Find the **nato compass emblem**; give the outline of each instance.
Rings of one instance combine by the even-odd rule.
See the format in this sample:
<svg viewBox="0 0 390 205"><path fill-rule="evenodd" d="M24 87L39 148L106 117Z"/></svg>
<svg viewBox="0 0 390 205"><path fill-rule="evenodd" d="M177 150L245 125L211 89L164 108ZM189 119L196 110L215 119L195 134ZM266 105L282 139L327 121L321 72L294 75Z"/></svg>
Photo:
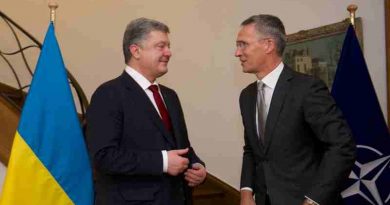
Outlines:
<svg viewBox="0 0 390 205"><path fill-rule="evenodd" d="M363 205L390 205L390 155L383 154L375 148L363 145L358 145L357 148L358 154L358 158L355 162L355 164L349 176L347 187L342 193L342 196L346 204Z"/></svg>

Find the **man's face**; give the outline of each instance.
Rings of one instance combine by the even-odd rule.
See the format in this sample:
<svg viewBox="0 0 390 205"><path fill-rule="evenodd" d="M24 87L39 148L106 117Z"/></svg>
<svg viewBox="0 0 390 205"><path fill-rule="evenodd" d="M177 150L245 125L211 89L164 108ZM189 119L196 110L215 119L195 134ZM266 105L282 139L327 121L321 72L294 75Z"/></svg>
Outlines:
<svg viewBox="0 0 390 205"><path fill-rule="evenodd" d="M139 53L139 63L140 67L147 76L152 79L155 79L163 75L168 72L167 66L170 58L172 54L170 48L170 42L168 36L168 34L160 31L151 31L148 35L146 39L142 41L140 46Z"/></svg>
<svg viewBox="0 0 390 205"><path fill-rule="evenodd" d="M255 28L255 24L250 24L248 25L242 26L237 36L235 56L238 57L241 62L243 69L243 73L257 73L261 71L265 64L266 56L266 51L267 47L266 43L269 43L266 40L270 38L261 38L259 34L257 33Z"/></svg>

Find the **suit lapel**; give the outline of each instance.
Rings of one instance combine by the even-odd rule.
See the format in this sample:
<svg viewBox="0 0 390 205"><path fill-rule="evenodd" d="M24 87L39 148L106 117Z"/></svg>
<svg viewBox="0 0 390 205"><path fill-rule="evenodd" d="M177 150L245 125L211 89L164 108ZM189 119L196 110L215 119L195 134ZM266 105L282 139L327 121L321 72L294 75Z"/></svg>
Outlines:
<svg viewBox="0 0 390 205"><path fill-rule="evenodd" d="M167 142L168 141L174 148L175 144L173 140L173 137L166 128L165 128L161 118L158 113L154 106L148 97L143 89L138 85L136 81L125 72L123 72L122 76L121 74L122 81L127 89L130 91L131 99L137 107L144 110L145 114L150 118L153 123L162 133L162 134Z"/></svg>
<svg viewBox="0 0 390 205"><path fill-rule="evenodd" d="M279 78L274 91L273 94L268 114L267 116L265 132L265 152L267 152L271 141L272 141L272 137L274 129L276 124L281 110L283 106L286 94L289 92L290 85L290 81L293 76L292 75L290 68L289 68L285 66Z"/></svg>

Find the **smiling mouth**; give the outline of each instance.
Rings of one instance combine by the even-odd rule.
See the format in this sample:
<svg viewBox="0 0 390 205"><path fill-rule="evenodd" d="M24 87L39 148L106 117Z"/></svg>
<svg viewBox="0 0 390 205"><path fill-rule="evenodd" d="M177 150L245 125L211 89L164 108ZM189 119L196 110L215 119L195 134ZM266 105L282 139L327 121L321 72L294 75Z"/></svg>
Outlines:
<svg viewBox="0 0 390 205"><path fill-rule="evenodd" d="M169 62L169 58L163 58L159 60L161 61L160 62L164 63L168 63Z"/></svg>

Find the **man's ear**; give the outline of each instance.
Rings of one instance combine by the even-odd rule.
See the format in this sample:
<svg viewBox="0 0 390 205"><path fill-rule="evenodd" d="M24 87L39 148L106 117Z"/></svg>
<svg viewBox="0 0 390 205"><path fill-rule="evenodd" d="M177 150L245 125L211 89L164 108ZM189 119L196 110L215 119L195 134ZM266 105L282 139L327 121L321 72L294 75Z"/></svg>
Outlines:
<svg viewBox="0 0 390 205"><path fill-rule="evenodd" d="M135 59L139 59L140 55L140 50L139 46L138 46L134 44L133 44L129 46L129 50L133 58L134 57Z"/></svg>
<svg viewBox="0 0 390 205"><path fill-rule="evenodd" d="M267 42L266 42L264 46L265 46L265 51L267 54L271 53L276 50L276 42L272 39L266 39Z"/></svg>

